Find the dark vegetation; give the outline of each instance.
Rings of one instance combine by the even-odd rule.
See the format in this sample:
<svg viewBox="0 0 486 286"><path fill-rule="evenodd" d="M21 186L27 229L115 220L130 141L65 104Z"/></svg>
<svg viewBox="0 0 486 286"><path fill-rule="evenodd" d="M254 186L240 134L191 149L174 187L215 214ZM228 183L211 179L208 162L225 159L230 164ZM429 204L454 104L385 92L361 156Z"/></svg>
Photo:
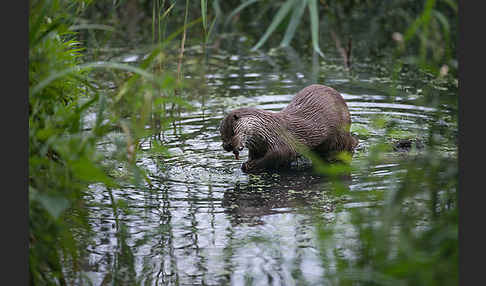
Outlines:
<svg viewBox="0 0 486 286"><path fill-rule="evenodd" d="M397 80L405 73L417 74L429 84L423 88L423 101L431 106L441 94L434 86L438 84L457 91L457 2L452 0L394 1L354 0L337 1L297 0L263 1L176 1L166 0L89 1L29 0L29 278L32 285L70 285L65 272L66 265L75 272L80 271L84 248L90 238L89 215L84 207L91 184L103 184L109 189L124 183L151 184L143 169L135 164L139 140L160 132L177 114L177 110L191 107L184 100L186 82L182 82L184 48L188 43L217 48L225 44L224 37L231 33L241 33L247 27L246 35L253 41L249 48L264 50L281 46L304 47L324 56L323 51L332 51L341 57L343 65L350 69L372 58ZM457 116L444 128L440 105L424 141L425 151L403 160L407 170L399 175L396 189L390 190L381 207L373 209L360 208L353 211L353 219L359 240L354 259L343 256L337 248L332 250L334 226L317 222L324 265L331 254L339 263L325 275L332 284L349 285L405 285L456 285L458 281L458 265L457 150L445 153L443 146L448 139L457 136ZM116 54L117 43L126 43L125 47L144 45L148 55L139 65L123 64L108 56ZM375 164L386 159L384 155L390 148L385 139L379 139L369 153L368 164ZM115 180L109 173L121 165L130 171L125 181L119 178ZM383 126L391 137L399 127L378 120L374 123ZM334 196L363 195L346 192L336 180ZM96 146L102 142L114 145L113 151L102 154ZM87 110L97 114L93 123L83 120ZM153 144L155 152L165 152L164 146L155 140ZM116 131L124 135L114 140L109 135ZM457 97L450 97L450 106L457 107ZM316 166L317 171L328 172L327 166ZM113 200L114 211L121 206ZM367 164L359 169L366 174ZM332 168L334 174L340 169Z"/></svg>

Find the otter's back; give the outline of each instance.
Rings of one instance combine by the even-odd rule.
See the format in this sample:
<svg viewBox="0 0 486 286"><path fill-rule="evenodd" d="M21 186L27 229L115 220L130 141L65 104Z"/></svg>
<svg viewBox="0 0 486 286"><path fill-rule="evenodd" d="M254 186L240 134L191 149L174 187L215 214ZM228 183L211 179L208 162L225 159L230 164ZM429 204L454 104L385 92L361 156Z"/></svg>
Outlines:
<svg viewBox="0 0 486 286"><path fill-rule="evenodd" d="M296 124L300 125L299 122L304 123L296 129L292 128L290 130L302 130L302 134L294 134L306 136L305 141L309 141L310 137L322 138L322 135L330 135L342 131L349 131L351 121L348 108L340 93L332 88L323 85L315 84L307 87L298 92L286 108L279 112L283 115L288 116L291 125ZM319 142L307 142L311 145L321 144Z"/></svg>

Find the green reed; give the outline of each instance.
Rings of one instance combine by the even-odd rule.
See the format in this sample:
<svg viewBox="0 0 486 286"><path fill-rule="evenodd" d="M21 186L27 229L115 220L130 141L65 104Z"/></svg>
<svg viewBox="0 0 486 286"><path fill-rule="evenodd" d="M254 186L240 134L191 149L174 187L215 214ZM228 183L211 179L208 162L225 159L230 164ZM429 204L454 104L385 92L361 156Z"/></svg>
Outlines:
<svg viewBox="0 0 486 286"><path fill-rule="evenodd" d="M141 63L135 65L122 63L110 60L91 62L83 61L83 45L77 38L80 30L101 28L105 31L118 30L107 25L78 24L77 20L92 1L67 2L56 0L31 0L29 6L29 200L29 279L31 285L71 284L80 279L81 269L80 265L90 241L89 215L85 206L90 195L89 186L103 185L108 190L119 187L125 179L112 172L121 166L130 175L126 178L133 184L142 187L150 183L142 168L136 165L139 140L158 130L148 130L144 127L150 123L154 115L154 100L177 105L188 105L185 101L172 95L177 86L174 74L159 68L156 73L153 68L158 66L170 41L201 20L193 21L165 37L162 32L161 24L170 10L162 14L157 23L157 42ZM113 90L102 88L105 77L111 77L118 87ZM116 148L111 153L100 152L101 142L112 144ZM85 120L87 113L95 115L95 120L89 126ZM112 201L113 212L116 219L118 202ZM159 114L159 119L165 121L171 120ZM73 273L67 275L67 266ZM160 91L165 93L161 100Z"/></svg>
<svg viewBox="0 0 486 286"><path fill-rule="evenodd" d="M438 105L437 96L448 97L457 104L457 88L455 77L444 72L444 66L454 65L451 49L451 30L444 27L453 26L454 16L448 19L444 18L433 0L427 0L411 24L402 31L395 31L399 35L406 35L402 38L397 37L398 43L393 60L393 82L389 94L396 94L396 88L402 77L407 78L407 74L418 73L424 78L422 100L427 106L434 106L437 110L433 120L427 124L426 133L422 135L426 146L424 151L403 155L398 162L403 171L393 175L394 184L387 190L382 204L372 208L357 208L350 210L352 224L356 232L355 236L357 243L352 247L337 249L335 235L339 230L339 225L318 223L318 239L324 266L330 270L324 277L330 284L348 285L429 285L458 285L458 161L454 130L445 131L436 122L449 116ZM379 139L363 160L364 164L355 166L355 171L361 172L371 182L381 179L372 174L373 166L386 163L390 155L389 140L399 127L385 122L378 123L385 132L387 138ZM337 197L345 194L354 198L360 198L369 195L371 200L375 192L352 192L343 188L337 180L335 191ZM450 47L444 49L442 42L435 40L442 37ZM452 127L457 126L457 115L452 114ZM453 153L443 151L447 146L455 146ZM443 1L449 8L455 5L453 1ZM353 258L342 254L346 251L353 253ZM427 82L425 78L434 78ZM427 37L431 34L437 35L433 37Z"/></svg>

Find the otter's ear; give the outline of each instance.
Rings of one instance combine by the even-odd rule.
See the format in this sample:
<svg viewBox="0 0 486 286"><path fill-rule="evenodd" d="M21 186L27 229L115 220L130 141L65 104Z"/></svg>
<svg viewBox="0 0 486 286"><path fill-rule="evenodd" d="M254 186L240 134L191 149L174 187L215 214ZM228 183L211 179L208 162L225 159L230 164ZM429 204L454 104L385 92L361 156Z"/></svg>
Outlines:
<svg viewBox="0 0 486 286"><path fill-rule="evenodd" d="M239 117L237 114L233 114L233 118L235 122L237 119L238 121Z"/></svg>

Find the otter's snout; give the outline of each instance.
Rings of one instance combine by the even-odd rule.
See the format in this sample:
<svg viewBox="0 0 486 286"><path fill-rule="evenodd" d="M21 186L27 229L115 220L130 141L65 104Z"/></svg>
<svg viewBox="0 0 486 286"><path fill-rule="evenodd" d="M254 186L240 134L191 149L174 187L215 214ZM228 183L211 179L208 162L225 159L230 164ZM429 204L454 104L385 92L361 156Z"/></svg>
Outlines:
<svg viewBox="0 0 486 286"><path fill-rule="evenodd" d="M234 150L233 149L233 148L231 143L223 143L222 146L224 150L229 152Z"/></svg>
<svg viewBox="0 0 486 286"><path fill-rule="evenodd" d="M239 157L239 151L243 150L243 146L238 146L234 148L233 149L233 145L230 143L223 143L222 145L224 150L230 152L232 151L235 156L235 157L238 161Z"/></svg>
<svg viewBox="0 0 486 286"><path fill-rule="evenodd" d="M240 151L244 149L244 147L240 145L241 146L233 147L233 144L229 143L223 143L222 146L224 150L229 152L232 151Z"/></svg>

